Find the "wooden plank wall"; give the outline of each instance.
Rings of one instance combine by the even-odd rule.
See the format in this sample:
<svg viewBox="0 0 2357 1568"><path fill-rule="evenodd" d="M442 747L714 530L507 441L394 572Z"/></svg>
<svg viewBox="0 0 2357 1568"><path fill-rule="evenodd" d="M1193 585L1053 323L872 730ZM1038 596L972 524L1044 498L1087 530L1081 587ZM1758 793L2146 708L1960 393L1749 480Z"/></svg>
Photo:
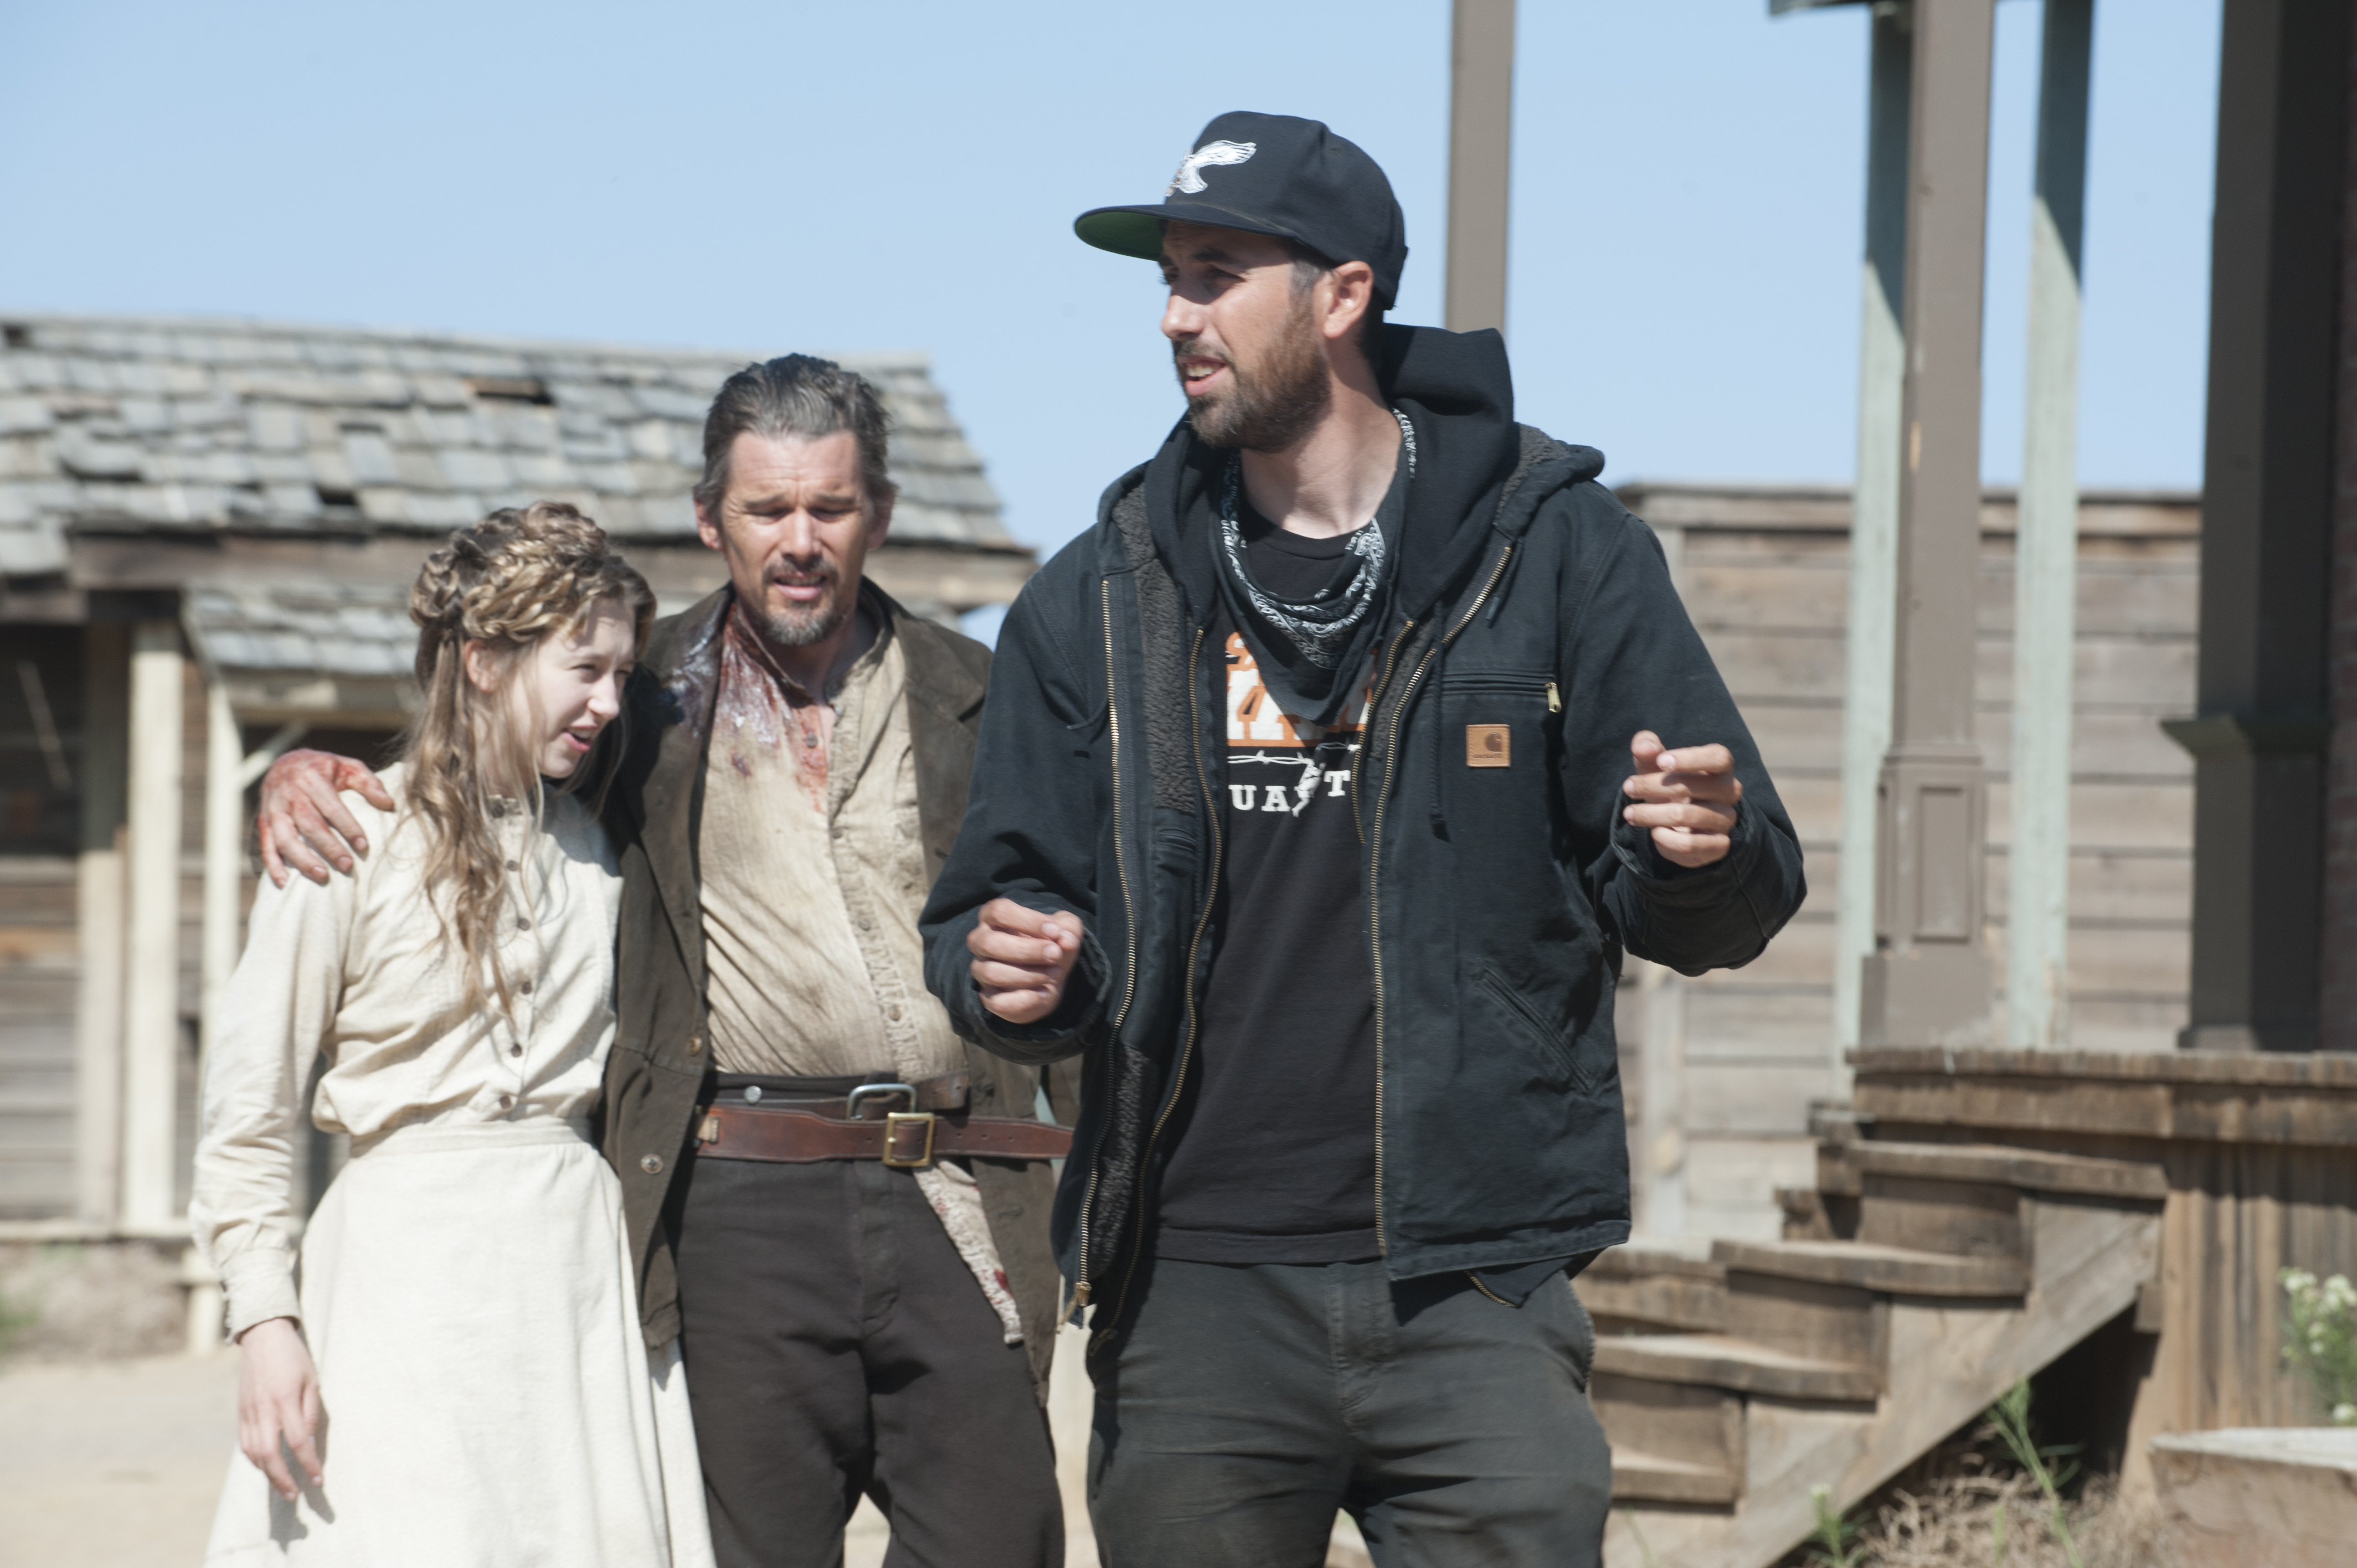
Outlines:
<svg viewBox="0 0 2357 1568"><path fill-rule="evenodd" d="M81 967L77 861L46 838L36 843L0 842L0 1219L58 1219L75 1213L76 1004ZM192 660L184 666L182 836L179 895L181 1041L175 1157L177 1202L185 1208L195 1138L198 1086L197 1028L201 981L201 855L207 709L201 674ZM58 718L80 788L81 747L77 718L60 711ZM0 668L0 697L16 682L14 668ZM80 628L61 628L56 631L78 649ZM0 756L10 755L9 736L0 732Z"/></svg>
<svg viewBox="0 0 2357 1568"><path fill-rule="evenodd" d="M0 856L0 1218L49 1218L71 1213L74 1202L75 993L81 973L75 912L77 898L76 862L69 855Z"/></svg>
<svg viewBox="0 0 2357 1568"><path fill-rule="evenodd" d="M0 1217L44 1217L70 1212L74 1201L74 1032L80 963L75 912L80 820L79 785L84 768L81 628L23 624L0 627Z"/></svg>
<svg viewBox="0 0 2357 1568"><path fill-rule="evenodd" d="M1847 496L1838 489L1631 486L1620 496L1661 534L1686 605L1744 713L1804 844L1809 902L1760 961L1684 985L1683 1153L1688 1233L1773 1239L1781 1223L1773 1189L1814 1183L1809 1105L1835 1095L1832 998L1847 598ZM2072 1044L2083 1051L2170 1051L2185 1018L2190 916L2191 765L2157 724L2193 711L2198 593L2198 498L2091 493L2083 503L2078 596L2070 972ZM1981 745L1991 774L1986 947L1996 972L1991 1039L2001 1043L2010 732L2013 506L2001 492L1985 504L1978 596L1978 711ZM1641 1117L1642 986L1623 983L1620 1040L1632 1129ZM1632 1171L1641 1186L1671 1156L1631 1145Z"/></svg>

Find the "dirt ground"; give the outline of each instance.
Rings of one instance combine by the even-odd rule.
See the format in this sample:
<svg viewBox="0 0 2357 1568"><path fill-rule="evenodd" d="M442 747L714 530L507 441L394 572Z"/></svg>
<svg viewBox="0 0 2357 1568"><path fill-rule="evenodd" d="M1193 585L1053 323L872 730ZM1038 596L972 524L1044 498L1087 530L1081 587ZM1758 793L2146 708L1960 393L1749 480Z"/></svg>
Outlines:
<svg viewBox="0 0 2357 1568"><path fill-rule="evenodd" d="M97 1361L48 1362L20 1357L0 1364L0 1565L73 1563L74 1568L192 1568L199 1560L226 1468L234 1459L237 1356L230 1351L204 1357L168 1355ZM1090 1391L1079 1362L1080 1335L1068 1329L1060 1342L1050 1401L1071 1543L1067 1568L1097 1568L1082 1497ZM879 1568L888 1538L884 1520L865 1503L847 1533L845 1568ZM1362 1568L1367 1560L1346 1525L1329 1561L1337 1568Z"/></svg>
<svg viewBox="0 0 2357 1568"><path fill-rule="evenodd" d="M70 1563L94 1568L190 1568L199 1562L234 1442L236 1359L227 1354L203 1358L163 1356L91 1363L14 1362L0 1372L0 1554L9 1564Z"/></svg>

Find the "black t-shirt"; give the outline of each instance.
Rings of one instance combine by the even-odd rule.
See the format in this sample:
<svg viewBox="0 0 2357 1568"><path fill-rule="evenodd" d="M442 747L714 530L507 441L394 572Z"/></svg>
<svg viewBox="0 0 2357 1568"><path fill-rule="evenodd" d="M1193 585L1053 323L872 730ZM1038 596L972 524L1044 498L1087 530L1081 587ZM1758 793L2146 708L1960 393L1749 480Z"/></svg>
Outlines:
<svg viewBox="0 0 2357 1568"><path fill-rule="evenodd" d="M1362 859L1349 789L1360 752L1367 671L1354 676L1362 695L1315 747L1271 702L1244 640L1223 617L1216 631L1225 641L1227 737L1223 871L1213 918L1217 940L1206 983L1195 1053L1160 1190L1157 1250L1165 1258L1226 1263L1321 1263L1378 1256L1374 1185L1377 1066ZM1253 578L1276 596L1304 601L1356 569L1346 536L1318 539L1284 533L1244 510L1239 520Z"/></svg>

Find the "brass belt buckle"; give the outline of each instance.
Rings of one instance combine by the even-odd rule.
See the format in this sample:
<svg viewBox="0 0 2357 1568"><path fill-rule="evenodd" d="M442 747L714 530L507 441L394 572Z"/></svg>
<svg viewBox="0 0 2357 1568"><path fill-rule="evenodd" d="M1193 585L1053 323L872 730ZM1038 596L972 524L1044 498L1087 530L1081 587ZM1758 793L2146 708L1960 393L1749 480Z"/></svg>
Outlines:
<svg viewBox="0 0 2357 1568"><path fill-rule="evenodd" d="M937 1119L933 1112L893 1112L887 1114L881 1162L889 1168L916 1170L931 1167Z"/></svg>
<svg viewBox="0 0 2357 1568"><path fill-rule="evenodd" d="M934 1113L917 1111L918 1097L914 1087L904 1083L866 1084L852 1090L846 1099L846 1119L861 1121L862 1101L870 1097L905 1097L910 1110L886 1113L881 1151L881 1163L888 1168L915 1170L931 1167L937 1118Z"/></svg>

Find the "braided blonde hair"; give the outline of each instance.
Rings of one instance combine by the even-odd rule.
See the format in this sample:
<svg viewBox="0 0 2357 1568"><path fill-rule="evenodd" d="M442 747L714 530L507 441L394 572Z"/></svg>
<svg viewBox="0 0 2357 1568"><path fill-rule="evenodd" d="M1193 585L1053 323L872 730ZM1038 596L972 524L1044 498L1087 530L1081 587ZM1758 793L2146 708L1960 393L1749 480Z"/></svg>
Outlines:
<svg viewBox="0 0 2357 1568"><path fill-rule="evenodd" d="M465 1006L471 1014L495 994L500 1011L512 1015L510 983L497 958L499 927L508 895L493 819L513 809L540 813L539 789L527 782L523 800L510 802L500 791L537 779L535 749L512 723L510 691L532 654L547 637L576 629L599 606L617 605L634 621L634 650L643 651L656 608L652 591L589 518L568 503L543 500L521 510L503 509L458 532L427 559L410 592L410 617L421 628L414 662L423 700L398 748L407 767L404 811L414 814L426 838L424 875L447 943L455 942L466 972ZM622 752L624 719L618 717L559 791L601 797ZM481 691L467 674L466 647L475 642L494 674L493 692Z"/></svg>

